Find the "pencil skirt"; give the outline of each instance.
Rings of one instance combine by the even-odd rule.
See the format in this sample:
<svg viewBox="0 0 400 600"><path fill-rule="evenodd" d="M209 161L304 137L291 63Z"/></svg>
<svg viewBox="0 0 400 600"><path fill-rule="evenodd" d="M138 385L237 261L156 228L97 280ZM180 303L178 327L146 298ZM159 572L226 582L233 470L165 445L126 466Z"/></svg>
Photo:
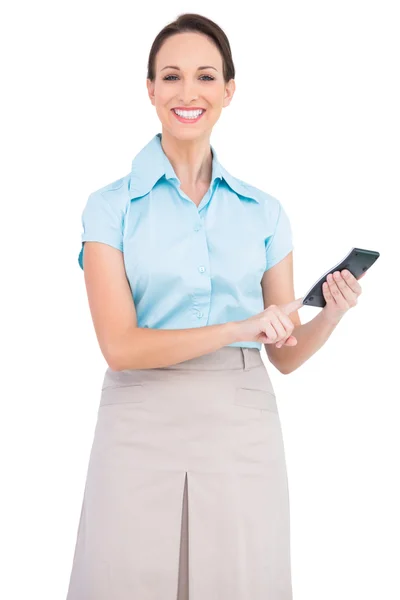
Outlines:
<svg viewBox="0 0 400 600"><path fill-rule="evenodd" d="M67 600L292 600L290 541L289 491L281 425L273 386L258 349L226 346L214 352L163 368L115 371L108 368L104 376L86 479L69 584Z"/></svg>

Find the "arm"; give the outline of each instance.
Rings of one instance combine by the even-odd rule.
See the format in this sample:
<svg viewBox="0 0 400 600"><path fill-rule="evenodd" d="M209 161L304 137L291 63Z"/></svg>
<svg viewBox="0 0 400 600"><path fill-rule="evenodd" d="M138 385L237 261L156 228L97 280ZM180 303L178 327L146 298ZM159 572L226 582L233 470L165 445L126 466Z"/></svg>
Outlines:
<svg viewBox="0 0 400 600"><path fill-rule="evenodd" d="M328 339L337 325L329 322L325 317L325 315L322 310L310 321L294 328L292 334L297 340L296 346L284 346L277 348L271 345L265 344L267 353L271 353L271 349L275 356L275 366L279 364L279 370L284 374L289 374L299 367L321 348Z"/></svg>
<svg viewBox="0 0 400 600"><path fill-rule="evenodd" d="M292 313L289 317L295 325L292 334L297 340L297 344L293 346L283 346L279 349L273 344L264 344L270 362L283 374L290 374L305 362L323 346L337 325L329 322L322 310L318 315L305 324L301 324L298 312ZM261 283L263 292L264 308L272 304L278 305L290 302L295 299L293 276L293 250L281 261L265 272Z"/></svg>
<svg viewBox="0 0 400 600"><path fill-rule="evenodd" d="M136 327L127 331L116 343L112 369L116 370L131 369L146 369L164 367L174 364L215 351L226 345L239 341L236 336L237 326L235 322L194 328L173 330L162 330Z"/></svg>
<svg viewBox="0 0 400 600"><path fill-rule="evenodd" d="M142 369L164 367L212 352L224 346L239 341L237 323L233 322L196 328L173 330L160 330L137 327L137 316L131 290L126 276L122 251L103 243L85 241L84 264L85 282L91 314L98 342L103 355L111 370Z"/></svg>

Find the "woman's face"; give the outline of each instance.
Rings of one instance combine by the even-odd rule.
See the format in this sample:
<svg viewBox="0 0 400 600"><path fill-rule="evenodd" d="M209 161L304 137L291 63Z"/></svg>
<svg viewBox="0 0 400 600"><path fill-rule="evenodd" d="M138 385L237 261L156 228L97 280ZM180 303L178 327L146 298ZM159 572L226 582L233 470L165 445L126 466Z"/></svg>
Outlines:
<svg viewBox="0 0 400 600"><path fill-rule="evenodd" d="M155 64L155 79L153 83L147 78L147 86L150 99L165 130L175 137L182 140L189 140L206 136L210 136L214 124L218 121L223 107L228 106L235 90L235 83L233 78L226 85L223 75L223 64L222 57L218 49L206 35L190 32L174 34L165 40L156 57ZM182 122L173 111L174 108L187 109L199 108L204 111L200 118L189 122Z"/></svg>

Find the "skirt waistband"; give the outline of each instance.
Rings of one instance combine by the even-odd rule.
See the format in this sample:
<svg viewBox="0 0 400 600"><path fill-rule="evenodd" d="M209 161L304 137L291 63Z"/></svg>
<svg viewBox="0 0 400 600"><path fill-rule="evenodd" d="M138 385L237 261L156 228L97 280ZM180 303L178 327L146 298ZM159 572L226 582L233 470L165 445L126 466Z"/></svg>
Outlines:
<svg viewBox="0 0 400 600"><path fill-rule="evenodd" d="M260 351L256 348L249 348L229 346L224 346L216 351L172 365L163 368L167 370L219 370L242 369L247 371L252 368L257 367L263 364Z"/></svg>
<svg viewBox="0 0 400 600"><path fill-rule="evenodd" d="M230 346L224 346L216 351L175 364L169 366L157 368L164 370L215 370L238 369L248 370L259 366L263 363L260 350L256 348L238 347Z"/></svg>
<svg viewBox="0 0 400 600"><path fill-rule="evenodd" d="M204 371L211 372L215 372L215 376L219 376L218 372L224 377L224 372L232 370L237 371L246 371L263 366L265 372L265 367L262 359L260 350L257 348L252 348L233 346L225 346L215 351L175 364L164 367L160 367L149 369L127 369L119 371L114 371L109 368L106 370L103 383L103 389L117 385L127 385L142 384L148 382L165 381L174 371L185 372L185 378L190 376L190 372L199 372ZM176 376L181 378L178 372Z"/></svg>

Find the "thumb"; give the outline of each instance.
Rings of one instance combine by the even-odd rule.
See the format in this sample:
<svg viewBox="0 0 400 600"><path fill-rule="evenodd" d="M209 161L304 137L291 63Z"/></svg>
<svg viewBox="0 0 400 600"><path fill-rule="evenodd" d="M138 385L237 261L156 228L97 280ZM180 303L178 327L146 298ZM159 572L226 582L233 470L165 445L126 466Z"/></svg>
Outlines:
<svg viewBox="0 0 400 600"><path fill-rule="evenodd" d="M279 305L280 310L286 314L288 315L297 310L303 306L303 301L304 297L303 297L296 299L288 303Z"/></svg>

